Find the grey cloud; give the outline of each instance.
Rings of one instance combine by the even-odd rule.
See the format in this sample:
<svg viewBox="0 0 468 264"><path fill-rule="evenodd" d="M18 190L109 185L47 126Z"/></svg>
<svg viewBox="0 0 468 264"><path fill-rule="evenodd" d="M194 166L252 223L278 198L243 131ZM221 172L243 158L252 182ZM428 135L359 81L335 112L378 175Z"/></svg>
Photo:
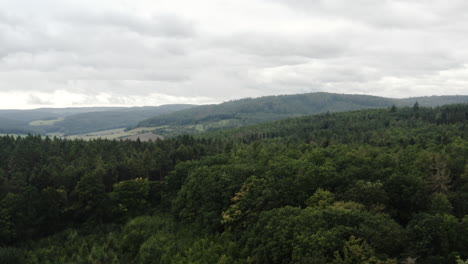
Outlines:
<svg viewBox="0 0 468 264"><path fill-rule="evenodd" d="M275 1L302 12L315 14L315 15L327 17L331 19L345 19L357 22L360 22L372 27L391 28L413 28L433 26L445 20L445 17L438 12L444 7L441 0L435 1L421 1L417 0L403 1L399 0L385 1L363 0L348 1L346 0L335 0L331 1L325 0L315 0L311 1L305 0L275 0ZM465 5L460 1L457 5ZM436 7L433 9L427 7Z"/></svg>
<svg viewBox="0 0 468 264"><path fill-rule="evenodd" d="M59 17L59 20L63 23L73 26L104 27L112 27L124 29L136 33L158 37L171 37L178 38L193 37L196 31L193 23L188 20L173 15L161 14L152 16L148 18L144 18L130 15L126 13L108 12L100 13L94 12L96 13L79 13L69 14Z"/></svg>
<svg viewBox="0 0 468 264"><path fill-rule="evenodd" d="M45 100L35 95L31 94L28 99L27 102L28 104L35 105L49 105L53 104L53 102L49 100Z"/></svg>
<svg viewBox="0 0 468 264"><path fill-rule="evenodd" d="M0 25L5 25L14 26L19 24L23 24L23 20L16 16L3 11L4 12L0 12Z"/></svg>
<svg viewBox="0 0 468 264"><path fill-rule="evenodd" d="M223 0L189 3L183 0L172 0L162 5L146 0L135 1L47 0L42 1L19 0L0 3L0 93L17 91L27 94L30 90L50 94L59 91L82 95L84 99L73 101L76 105L91 104L136 104L152 94L156 99L144 102L175 102L180 99L186 102L211 102L244 97L315 91L410 96L466 91L468 58L466 30L468 26L467 2L460 0L393 0L385 1L363 0L273 0L239 0L236 4ZM48 103L43 94L34 97L26 96L23 100L30 104Z"/></svg>
<svg viewBox="0 0 468 264"><path fill-rule="evenodd" d="M327 34L307 33L302 36L299 35L279 33L278 34L257 32L246 32L234 35L218 40L216 44L231 48L239 51L239 52L263 56L289 56L295 56L313 58L326 58L339 56L345 54L349 49L349 43L340 41L343 37L333 33Z"/></svg>
<svg viewBox="0 0 468 264"><path fill-rule="evenodd" d="M11 19L11 16L0 11L0 58L10 53L19 51L27 49L28 50L41 50L41 44L36 41L38 36L31 29L22 19L18 18Z"/></svg>
<svg viewBox="0 0 468 264"><path fill-rule="evenodd" d="M223 47L227 47L239 53L260 57L256 62L259 68L296 64L302 64L311 59L322 61L324 71L340 72L337 68L343 66L355 69L374 68L382 77L387 75L402 76L412 76L433 74L443 70L456 69L463 65L466 57L459 57L457 49L447 49L451 44L439 36L428 33L410 32L391 32L372 30L348 32L342 30L326 34L305 34L301 36L288 36L284 34L257 34L251 33L233 36L219 41ZM343 74L343 78L347 78L348 74ZM355 81L355 78L350 78L349 81ZM327 82L326 78L322 77L323 81ZM267 62L266 66L261 64ZM362 80L366 79L361 76Z"/></svg>
<svg viewBox="0 0 468 264"><path fill-rule="evenodd" d="M75 13L52 16L48 18L38 17L27 17L19 15L12 15L0 9L0 58L12 53L20 52L33 53L54 51L80 53L114 50L120 53L141 51L165 53L171 55L183 55L185 51L178 42L185 42L189 38L195 36L195 24L174 15L155 15L149 18L143 18L121 13L110 12L101 14L97 13Z"/></svg>

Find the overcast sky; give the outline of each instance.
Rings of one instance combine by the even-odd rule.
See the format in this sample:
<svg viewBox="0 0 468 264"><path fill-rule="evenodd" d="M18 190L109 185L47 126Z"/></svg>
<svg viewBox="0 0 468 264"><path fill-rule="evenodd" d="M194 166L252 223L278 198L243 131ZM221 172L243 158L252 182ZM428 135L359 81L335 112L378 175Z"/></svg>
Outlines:
<svg viewBox="0 0 468 264"><path fill-rule="evenodd" d="M468 0L218 0L0 0L0 108L22 108L107 105L156 105L178 103L205 104L240 98L321 91L399 97L452 94L468 94Z"/></svg>

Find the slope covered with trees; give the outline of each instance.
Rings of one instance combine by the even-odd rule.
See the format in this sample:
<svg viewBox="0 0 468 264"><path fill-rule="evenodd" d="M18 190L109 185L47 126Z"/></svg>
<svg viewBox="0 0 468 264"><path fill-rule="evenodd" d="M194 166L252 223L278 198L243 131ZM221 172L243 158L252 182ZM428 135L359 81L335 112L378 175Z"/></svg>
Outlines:
<svg viewBox="0 0 468 264"><path fill-rule="evenodd" d="M72 135L118 128L124 128L134 126L140 121L150 117L186 109L193 107L193 105L181 104L174 104L155 107L133 107L129 108L123 107L100 107L78 108L48 108L28 110L0 110L0 133L18 134L37 133L35 134L58 133L68 135Z"/></svg>
<svg viewBox="0 0 468 264"><path fill-rule="evenodd" d="M310 93L308 94L285 95L279 96L269 96L257 98L250 98L226 102L221 104L213 105L200 106L184 111L179 111L169 114L157 116L140 122L137 126L146 127L160 127L154 131L156 134L167 135L174 135L187 133L191 134L241 126L306 115L329 112L339 112L362 109L379 108L385 108L394 105L398 107L411 106L417 101L421 106L432 107L448 104L468 103L468 96L437 96L400 99L387 98L364 95L354 95L323 93Z"/></svg>
<svg viewBox="0 0 468 264"><path fill-rule="evenodd" d="M0 263L335 263L417 263L426 264L459 263L468 258L468 118L468 105L455 105L433 108L415 106L407 108L396 107L377 110L364 110L296 118L197 136L182 136L148 143L124 141L72 141L31 136L24 138L0 137Z"/></svg>
<svg viewBox="0 0 468 264"><path fill-rule="evenodd" d="M149 117L165 114L177 111L191 108L194 105L164 105L157 107L138 107L126 108L110 111L90 112L73 115L67 117L62 121L56 123L52 126L48 127L44 127L47 131L60 132L68 135L79 134L97 131L104 130L134 126L140 121Z"/></svg>

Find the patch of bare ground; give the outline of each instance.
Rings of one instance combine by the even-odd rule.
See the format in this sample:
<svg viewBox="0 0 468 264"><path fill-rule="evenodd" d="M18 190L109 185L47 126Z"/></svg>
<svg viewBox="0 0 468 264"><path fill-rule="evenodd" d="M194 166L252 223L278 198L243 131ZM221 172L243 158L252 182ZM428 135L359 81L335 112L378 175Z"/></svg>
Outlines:
<svg viewBox="0 0 468 264"><path fill-rule="evenodd" d="M141 139L139 140L143 142L150 141L155 141L159 139L163 139L163 137L162 136L151 133L144 133L140 134L134 135L124 138L124 139L129 140L134 140Z"/></svg>

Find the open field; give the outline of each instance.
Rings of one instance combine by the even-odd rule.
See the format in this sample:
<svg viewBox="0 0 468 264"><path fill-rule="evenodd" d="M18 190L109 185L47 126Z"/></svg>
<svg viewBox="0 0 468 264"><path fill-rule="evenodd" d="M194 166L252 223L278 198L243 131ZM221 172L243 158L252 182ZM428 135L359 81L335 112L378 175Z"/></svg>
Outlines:
<svg viewBox="0 0 468 264"><path fill-rule="evenodd" d="M111 140L118 139L124 139L128 137L135 136L140 134L147 133L152 131L157 128L155 127L141 127L127 131L125 131L125 128L114 129L110 130L99 131L90 133L69 136L65 136L65 138L70 139L81 139L85 140L102 139L107 139Z"/></svg>
<svg viewBox="0 0 468 264"><path fill-rule="evenodd" d="M57 118L59 119L43 120L36 120L29 123L30 126L47 126L54 125L56 123L64 120L64 118Z"/></svg>
<svg viewBox="0 0 468 264"><path fill-rule="evenodd" d="M135 140L139 137L141 141L155 140L164 138L162 136L151 133L153 131L158 127L139 127L125 132L125 128L120 128L116 129L99 131L83 134L77 135L65 136L61 133L50 133L42 137L56 137L74 140L75 139L89 140L98 139L107 139L111 140L118 139L124 139ZM0 134L0 136L11 136L24 137L28 135L23 134Z"/></svg>
<svg viewBox="0 0 468 264"><path fill-rule="evenodd" d="M163 137L159 135L157 135L149 132L147 133L143 133L130 136L125 138L126 140L130 140L135 141L139 139L139 140L143 142L150 141L155 141L159 139L163 139Z"/></svg>

